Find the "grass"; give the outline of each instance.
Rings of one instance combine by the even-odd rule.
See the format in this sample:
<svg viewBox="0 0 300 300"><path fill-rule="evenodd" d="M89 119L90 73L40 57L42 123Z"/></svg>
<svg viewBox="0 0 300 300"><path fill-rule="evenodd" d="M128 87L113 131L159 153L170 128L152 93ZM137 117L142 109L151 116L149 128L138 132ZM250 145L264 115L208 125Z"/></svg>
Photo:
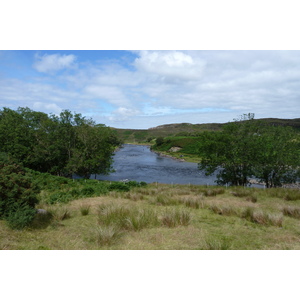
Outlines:
<svg viewBox="0 0 300 300"><path fill-rule="evenodd" d="M77 199L72 199L67 202L50 204L47 197L42 197L46 191L41 191L41 201L37 208L46 210L50 215L39 215L34 224L30 227L23 230L14 230L8 227L4 221L0 221L0 249L105 249L178 249L213 250L254 249L300 249L300 200L297 200L298 191L283 189L241 189L247 193L235 194L239 189L229 188L186 185L151 184L147 186L135 187L127 191L121 191L113 190L101 195ZM285 195L295 195L293 200L285 201ZM256 201L247 198L252 196ZM53 189L53 193L61 192Z"/></svg>
<svg viewBox="0 0 300 300"><path fill-rule="evenodd" d="M88 215L90 211L90 205L82 204L80 208L81 215L84 216Z"/></svg>

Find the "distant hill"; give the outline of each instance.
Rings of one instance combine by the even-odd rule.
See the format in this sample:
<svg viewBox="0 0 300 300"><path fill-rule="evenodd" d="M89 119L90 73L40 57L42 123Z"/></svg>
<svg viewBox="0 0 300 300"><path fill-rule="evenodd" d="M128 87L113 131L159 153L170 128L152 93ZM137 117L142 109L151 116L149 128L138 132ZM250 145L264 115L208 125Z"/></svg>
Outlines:
<svg viewBox="0 0 300 300"><path fill-rule="evenodd" d="M208 123L202 124L180 123L173 124L167 124L147 129L125 129L111 128L115 130L119 138L128 143L137 143L148 142L158 137L184 136L192 136L204 131L210 131L221 130L223 125L227 123ZM300 130L300 118L294 119L263 118L258 120L277 126L290 126Z"/></svg>

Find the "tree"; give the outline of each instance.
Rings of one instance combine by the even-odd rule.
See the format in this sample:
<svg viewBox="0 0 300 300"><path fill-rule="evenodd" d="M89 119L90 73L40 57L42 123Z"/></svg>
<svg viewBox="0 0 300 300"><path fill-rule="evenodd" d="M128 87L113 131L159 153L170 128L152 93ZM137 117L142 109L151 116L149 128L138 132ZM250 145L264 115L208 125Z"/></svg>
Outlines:
<svg viewBox="0 0 300 300"><path fill-rule="evenodd" d="M67 168L70 172L75 173L85 178L89 178L92 173L97 174L108 174L111 170L112 158L112 154L115 148L119 143L117 139L109 128L104 126L94 126L91 124L83 124L75 129L77 139L76 146L72 151L72 156L68 162Z"/></svg>
<svg viewBox="0 0 300 300"><path fill-rule="evenodd" d="M208 176L218 170L217 179L218 184L240 185L244 186L249 183L249 178L253 173L253 166L255 154L257 150L255 142L258 125L254 120L254 114L247 114L249 115L244 115L239 119L225 125L222 132L204 132L202 135L202 140L200 144L199 151L201 158L199 165L200 170L205 170Z"/></svg>
<svg viewBox="0 0 300 300"><path fill-rule="evenodd" d="M16 159L20 161L26 162L32 150L32 143L31 134L30 130L26 124L26 122L20 114L16 111L12 110L8 108L4 108L0 112L0 151L3 152L8 153Z"/></svg>
<svg viewBox="0 0 300 300"><path fill-rule="evenodd" d="M248 184L251 177L254 177L266 184L266 187L273 187L280 186L284 183L295 181L297 176L297 170L300 164L299 135L289 127L282 127L269 125L260 121L256 121L253 114L244 115L239 119L225 125L222 132L210 132L202 134L202 141L200 145L199 152L201 159L199 166L200 170L205 170L208 176L217 170L217 183L221 184L240 185L244 186Z"/></svg>
<svg viewBox="0 0 300 300"><path fill-rule="evenodd" d="M263 126L260 136L258 137L259 151L257 154L254 172L255 177L259 179L260 181L265 183L266 187L278 187L285 183L294 183L297 179L297 170L300 164L300 146L299 135L296 131L289 127L275 126Z"/></svg>
<svg viewBox="0 0 300 300"><path fill-rule="evenodd" d="M58 116L52 114L48 115L41 112L37 112L33 111L28 108L19 108L15 111L4 107L0 112L0 151L8 154L20 162L26 167L42 172L48 172L55 175L71 177L74 172L87 178L90 173L106 173L110 171L113 152L116 146L120 143L113 131L101 124L97 125L92 119L87 119L80 114L71 112L67 110L62 111Z"/></svg>

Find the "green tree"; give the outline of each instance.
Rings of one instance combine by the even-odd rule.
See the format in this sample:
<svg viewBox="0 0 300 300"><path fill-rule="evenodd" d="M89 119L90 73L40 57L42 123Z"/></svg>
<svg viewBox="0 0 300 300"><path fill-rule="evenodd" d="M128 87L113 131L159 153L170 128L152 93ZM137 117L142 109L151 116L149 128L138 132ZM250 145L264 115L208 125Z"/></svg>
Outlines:
<svg viewBox="0 0 300 300"><path fill-rule="evenodd" d="M9 225L13 228L18 229L22 229L30 223L34 217L35 213L34 207L38 202L37 195L39 191L37 187L33 183L30 177L26 174L25 169L21 166L8 159L6 155L1 155L0 160L0 219L4 219L8 221Z"/></svg>
<svg viewBox="0 0 300 300"><path fill-rule="evenodd" d="M117 139L109 128L104 126L99 126L91 124L83 124L75 128L77 140L76 145L72 151L72 155L68 162L67 167L70 172L75 173L85 178L89 178L91 174L107 174L111 171L112 155L115 148L119 143Z"/></svg>
<svg viewBox="0 0 300 300"><path fill-rule="evenodd" d="M3 108L0 112L0 151L3 152L8 153L16 159L20 161L26 162L32 150L32 145L31 132L22 116L16 111L12 110L8 108Z"/></svg>
<svg viewBox="0 0 300 300"><path fill-rule="evenodd" d="M300 165L300 144L299 135L296 131L289 127L275 126L268 126L264 125L261 129L260 133L257 139L259 151L257 152L254 173L255 177L259 179L260 181L265 183L266 187L278 187L285 183L294 183L297 179L297 170Z"/></svg>
<svg viewBox="0 0 300 300"><path fill-rule="evenodd" d="M256 121L253 114L248 114L233 122L226 124L221 132L206 132L201 135L202 139L199 150L201 161L199 165L200 170L205 170L207 175L217 171L217 184L244 185L248 185L250 177L254 177L266 184L266 187L275 187L280 186L284 183L293 183L297 178L297 171L300 165L300 150L299 133L288 127L276 126L265 123L261 121Z"/></svg>
<svg viewBox="0 0 300 300"><path fill-rule="evenodd" d="M254 120L254 115L252 114L242 115L241 118L227 124L223 127L223 131L219 132L206 132L202 133L199 149L201 160L199 164L199 169L205 170L207 176L218 170L217 179L217 183L222 184L239 185L246 186L249 182L249 178L253 175L256 152L258 151L256 142L257 136L257 132L259 128L259 123Z"/></svg>

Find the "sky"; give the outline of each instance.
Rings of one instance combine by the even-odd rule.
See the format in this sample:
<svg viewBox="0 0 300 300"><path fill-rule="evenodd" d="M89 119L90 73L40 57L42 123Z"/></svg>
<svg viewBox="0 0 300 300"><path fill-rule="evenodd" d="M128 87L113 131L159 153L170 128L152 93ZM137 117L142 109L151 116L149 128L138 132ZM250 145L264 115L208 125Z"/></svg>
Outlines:
<svg viewBox="0 0 300 300"><path fill-rule="evenodd" d="M164 124L177 123L221 123L230 121L245 113L254 113L256 118L300 118L300 51L268 50L201 50L185 51L181 50L141 51L128 51L90 50L67 51L55 50L47 51L19 50L13 51L5 50L0 52L0 106L15 109L19 107L28 107L32 110L58 114L63 110L67 109L93 119L98 123L117 128L145 129Z"/></svg>

